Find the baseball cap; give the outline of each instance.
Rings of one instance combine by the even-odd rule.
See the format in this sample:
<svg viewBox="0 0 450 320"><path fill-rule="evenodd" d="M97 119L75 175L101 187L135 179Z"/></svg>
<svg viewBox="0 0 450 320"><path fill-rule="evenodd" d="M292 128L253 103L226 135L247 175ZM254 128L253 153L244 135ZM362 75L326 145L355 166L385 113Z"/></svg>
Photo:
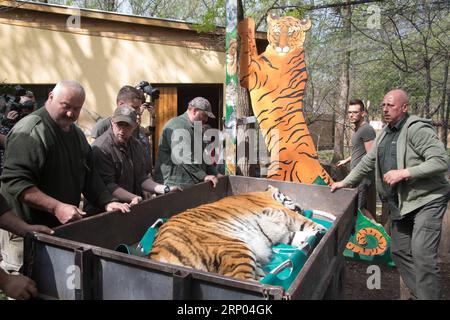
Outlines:
<svg viewBox="0 0 450 320"><path fill-rule="evenodd" d="M133 108L129 106L123 106L116 108L112 117L112 121L116 123L119 122L125 122L131 125L135 125L137 122L137 114L134 108Z"/></svg>
<svg viewBox="0 0 450 320"><path fill-rule="evenodd" d="M195 98L189 102L189 106L202 110L206 112L209 118L215 118L214 114L212 112L211 106L210 102L206 99L202 97L197 97Z"/></svg>

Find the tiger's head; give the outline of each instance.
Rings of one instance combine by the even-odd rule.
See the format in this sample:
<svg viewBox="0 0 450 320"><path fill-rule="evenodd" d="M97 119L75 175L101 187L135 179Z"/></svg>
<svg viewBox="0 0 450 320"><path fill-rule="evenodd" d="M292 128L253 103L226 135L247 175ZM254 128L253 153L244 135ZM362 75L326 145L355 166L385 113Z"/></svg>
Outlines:
<svg viewBox="0 0 450 320"><path fill-rule="evenodd" d="M271 195L273 199L281 204L285 207L293 211L303 215L303 211L299 205L289 197L281 192L278 188L274 187L271 185L269 185L266 191Z"/></svg>
<svg viewBox="0 0 450 320"><path fill-rule="evenodd" d="M309 19L305 20L300 20L291 16L279 17L273 14L269 14L267 17L267 36L269 43L266 50L267 51L275 52L280 55L284 55L295 49L303 47L306 33L311 27L311 22Z"/></svg>

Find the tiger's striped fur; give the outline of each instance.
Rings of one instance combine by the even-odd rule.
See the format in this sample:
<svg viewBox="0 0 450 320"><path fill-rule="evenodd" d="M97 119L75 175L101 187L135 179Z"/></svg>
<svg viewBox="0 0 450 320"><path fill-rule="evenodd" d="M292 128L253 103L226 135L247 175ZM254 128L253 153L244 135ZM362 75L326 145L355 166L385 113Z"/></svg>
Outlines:
<svg viewBox="0 0 450 320"><path fill-rule="evenodd" d="M312 184L319 175L328 184L332 184L332 179L320 164L314 143L307 127L303 113L303 100L307 79L307 73L303 46L306 32L312 26L309 20L305 22L292 17L284 17L280 18L268 14L268 45L265 52L258 56L257 52L254 32L255 26L253 19L246 19L241 22L238 30L241 38L240 79L241 86L249 89L251 97L253 111L257 119L268 149L271 154L271 161L268 171L268 178Z"/></svg>
<svg viewBox="0 0 450 320"><path fill-rule="evenodd" d="M297 231L314 232L324 228L300 214L301 208L276 188L270 186L266 192L255 192L227 197L216 202L199 206L181 213L174 216L159 228L151 251L149 255L150 259L242 279L255 280L265 276L261 266L269 262L272 254L271 247L280 243L291 244Z"/></svg>

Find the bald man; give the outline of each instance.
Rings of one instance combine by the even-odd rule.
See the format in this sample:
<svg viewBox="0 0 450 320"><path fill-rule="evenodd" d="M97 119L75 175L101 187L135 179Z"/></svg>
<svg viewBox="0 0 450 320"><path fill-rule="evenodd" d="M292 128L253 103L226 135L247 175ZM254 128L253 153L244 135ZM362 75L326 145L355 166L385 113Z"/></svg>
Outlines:
<svg viewBox="0 0 450 320"><path fill-rule="evenodd" d="M439 269L437 263L437 252L440 239L442 220L448 203L450 187L446 177L448 158L443 144L439 139L429 119L422 119L408 113L408 95L402 90L392 90L385 95L381 107L387 124L375 141L375 146L370 151L343 181L335 183L331 186L331 191L341 188L355 185L373 169L375 169L376 188L381 199L388 203L389 213L391 219L392 255L401 276L408 287L413 298L424 299L440 299L440 289Z"/></svg>
<svg viewBox="0 0 450 320"><path fill-rule="evenodd" d="M83 88L77 81L63 81L58 83L49 95L44 107L34 112L17 123L7 138L4 170L1 179L1 191L14 212L29 224L37 224L53 227L81 219L85 214L79 208L81 193L90 201L106 211L113 211L118 210L124 212L131 211L128 204L115 202L113 197L104 184L93 165L92 151L82 131L75 125L85 100L85 93ZM22 265L22 238L13 235L2 231L0 239L3 259L2 266L9 270L16 271Z"/></svg>

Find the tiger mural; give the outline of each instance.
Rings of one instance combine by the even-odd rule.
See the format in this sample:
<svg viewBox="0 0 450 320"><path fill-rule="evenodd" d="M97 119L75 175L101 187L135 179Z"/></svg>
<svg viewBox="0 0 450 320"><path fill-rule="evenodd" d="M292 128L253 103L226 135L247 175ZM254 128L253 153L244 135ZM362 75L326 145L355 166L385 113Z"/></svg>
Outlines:
<svg viewBox="0 0 450 320"><path fill-rule="evenodd" d="M319 162L317 152L305 121L303 113L303 98L308 77L304 57L303 45L306 33L311 27L311 20L301 21L293 17L278 17L269 13L267 18L268 28L267 36L269 43L264 53L258 56L255 39L255 22L251 18L241 21L238 27L238 31L241 38L240 71L240 84L250 91L252 107L264 137L266 145L270 153L270 164L268 170L268 178L279 180L313 184L320 176L329 186L333 182L330 176L323 168Z"/></svg>
<svg viewBox="0 0 450 320"><path fill-rule="evenodd" d="M324 227L301 215L302 210L296 203L282 193L276 188L269 186L268 190L261 192L254 192L233 196L226 197L213 203L201 205L195 208L187 210L174 216L161 226L156 234L153 246L148 257L153 260L191 268L246 280L259 280L265 276L262 266L269 262L272 254L272 246L282 243L298 246L310 235L325 229Z"/></svg>

